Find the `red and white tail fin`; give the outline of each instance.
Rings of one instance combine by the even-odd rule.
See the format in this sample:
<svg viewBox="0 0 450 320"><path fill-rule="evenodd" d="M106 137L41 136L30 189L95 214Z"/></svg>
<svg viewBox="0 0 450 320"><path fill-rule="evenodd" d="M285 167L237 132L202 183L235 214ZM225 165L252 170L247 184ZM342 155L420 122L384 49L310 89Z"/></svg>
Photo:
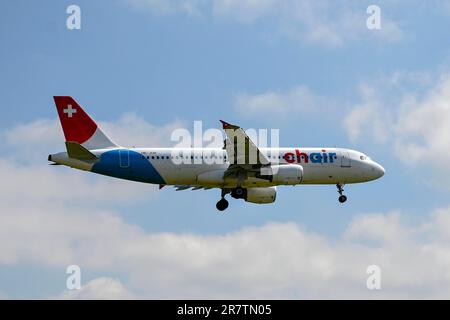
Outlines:
<svg viewBox="0 0 450 320"><path fill-rule="evenodd" d="M85 148L89 150L109 148L117 147L117 145L108 138L98 126L76 101L71 96L55 96L54 99L55 103L66 140L66 142L75 142L81 145Z"/></svg>

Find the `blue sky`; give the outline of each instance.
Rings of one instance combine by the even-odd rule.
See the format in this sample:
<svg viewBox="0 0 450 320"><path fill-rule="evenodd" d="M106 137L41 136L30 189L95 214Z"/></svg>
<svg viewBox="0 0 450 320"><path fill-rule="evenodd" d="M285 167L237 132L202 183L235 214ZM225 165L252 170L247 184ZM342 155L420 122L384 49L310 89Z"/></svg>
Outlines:
<svg viewBox="0 0 450 320"><path fill-rule="evenodd" d="M141 273L144 266L161 264L169 258L156 255L118 266L88 257L84 245L105 241L93 235L73 233L57 225L50 231L40 225L41 219L59 217L63 226L89 226L102 229L103 214L120 221L117 234L107 233L111 237L126 234L137 228L143 238L167 235L184 244L192 241L201 248L205 241L236 250L233 245L236 239L254 236L256 241L287 228L313 248L318 237L327 243L333 257L355 255L354 251L342 252L340 247L375 240L382 243L375 248L367 246L371 262L376 250L391 253L404 238L394 240L382 231L394 228L395 235L414 234L414 244L421 248L435 241L416 231L439 225L442 210L448 210L448 184L450 152L445 149L450 121L447 98L450 44L446 41L450 22L450 7L443 1L378 1L381 11L382 30L367 30L366 24L368 1L337 2L331 1L173 1L129 0L103 1L19 1L0 2L0 95L2 99L1 134L5 143L0 154L4 175L15 181L2 179L3 200L7 203L2 220L14 219L16 210L25 215L0 232L12 247L5 247L0 262L0 296L15 298L73 297L65 294L65 267L72 263L82 266L84 283L92 289L79 297L108 297L110 287L133 297L179 297L224 297L313 297L322 292L302 277L290 287L274 281L259 289L241 273L234 287L216 286L211 279L214 268L209 256L201 266L192 265L171 272L186 272L186 278L170 281L156 271L159 280ZM233 201L225 214L218 214L214 208L219 196L218 190L176 192L169 188L159 191L151 186L93 176L65 168L47 168L46 154L63 150L64 146L52 99L53 95L71 95L108 129L108 133L117 141L149 141L148 146L169 144L170 128L182 125L192 130L194 120L202 120L204 128L217 128L221 118L248 128L279 128L281 146L340 146L361 150L383 165L387 173L382 179L368 184L347 186L349 203L338 205L335 186L280 187L275 205L260 206ZM325 254L329 269L336 270L334 287L326 293L330 298L369 296L374 293L364 290L365 269L355 278L345 276L346 268ZM442 298L449 294L434 279L428 282L424 266L414 276L424 280L417 286L418 298L430 292ZM82 30L66 29L66 6L76 3L82 11ZM408 297L406 281L394 284L373 297ZM65 243L52 258L43 254L54 241ZM295 251L297 244L275 236L271 242ZM26 211L37 217L33 232L27 233ZM408 261L380 260L380 264L402 266ZM327 278L316 274L315 285L322 288ZM398 272L386 267L387 280L395 278ZM197 253L206 255L219 249L213 246ZM224 258L232 269L240 266ZM83 190L95 185L95 193ZM410 244L400 252L413 251ZM56 192L38 192L45 187ZM276 273L268 263L267 272Z"/></svg>

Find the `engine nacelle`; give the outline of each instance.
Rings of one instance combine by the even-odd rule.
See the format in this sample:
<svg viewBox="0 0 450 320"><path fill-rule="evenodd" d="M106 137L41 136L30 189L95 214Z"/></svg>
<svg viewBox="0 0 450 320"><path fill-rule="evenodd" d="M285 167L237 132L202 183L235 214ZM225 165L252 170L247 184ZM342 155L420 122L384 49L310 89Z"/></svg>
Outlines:
<svg viewBox="0 0 450 320"><path fill-rule="evenodd" d="M267 167L261 169L261 174L257 176L263 179L266 179L274 183L284 185L293 185L300 184L303 178L303 166L296 164L288 164L284 165L274 165Z"/></svg>
<svg viewBox="0 0 450 320"><path fill-rule="evenodd" d="M253 203L262 204L266 204L275 202L276 198L276 187L259 187L255 188L250 188L246 189L245 201Z"/></svg>

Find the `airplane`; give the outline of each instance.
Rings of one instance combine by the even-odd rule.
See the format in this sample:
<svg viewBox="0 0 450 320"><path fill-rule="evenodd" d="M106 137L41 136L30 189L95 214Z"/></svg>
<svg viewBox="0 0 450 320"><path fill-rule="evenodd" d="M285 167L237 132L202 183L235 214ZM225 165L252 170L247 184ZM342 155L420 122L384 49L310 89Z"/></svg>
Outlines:
<svg viewBox="0 0 450 320"><path fill-rule="evenodd" d="M290 185L335 184L339 195L338 199L340 203L346 202L347 198L344 194L344 185L371 181L382 177L385 172L383 167L363 153L355 150L340 148L302 148L298 147L286 148L258 148L241 127L220 120L227 137L222 148L128 148L122 147L112 141L73 98L69 96L55 96L54 100L65 137L66 151L49 155L48 160L54 165L62 165L111 177L140 182L159 185L160 189L165 186L174 186L177 191L190 189L195 190L217 188L221 190L221 197L215 207L220 211L225 210L229 204L225 197L229 193L233 199L242 199L249 203L266 204L276 202L277 186Z"/></svg>

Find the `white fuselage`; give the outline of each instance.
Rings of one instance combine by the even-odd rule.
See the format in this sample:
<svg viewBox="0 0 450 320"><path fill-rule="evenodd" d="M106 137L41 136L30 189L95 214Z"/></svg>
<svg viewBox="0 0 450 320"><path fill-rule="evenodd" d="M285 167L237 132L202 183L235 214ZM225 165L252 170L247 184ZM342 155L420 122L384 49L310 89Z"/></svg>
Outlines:
<svg viewBox="0 0 450 320"><path fill-rule="evenodd" d="M101 159L97 162L93 163L69 158L66 153L53 154L51 160L59 164L114 177L130 180L151 183L170 185L183 185L225 188L232 188L238 185L249 188L256 187L266 187L286 184L250 176L239 183L237 178L223 178L223 174L231 164L224 149L199 148L117 148L113 149L90 150ZM302 179L295 184L346 184L370 181L382 177L385 170L378 164L362 153L354 150L338 148L260 148L261 152L268 158L273 165L297 165L303 168Z"/></svg>

